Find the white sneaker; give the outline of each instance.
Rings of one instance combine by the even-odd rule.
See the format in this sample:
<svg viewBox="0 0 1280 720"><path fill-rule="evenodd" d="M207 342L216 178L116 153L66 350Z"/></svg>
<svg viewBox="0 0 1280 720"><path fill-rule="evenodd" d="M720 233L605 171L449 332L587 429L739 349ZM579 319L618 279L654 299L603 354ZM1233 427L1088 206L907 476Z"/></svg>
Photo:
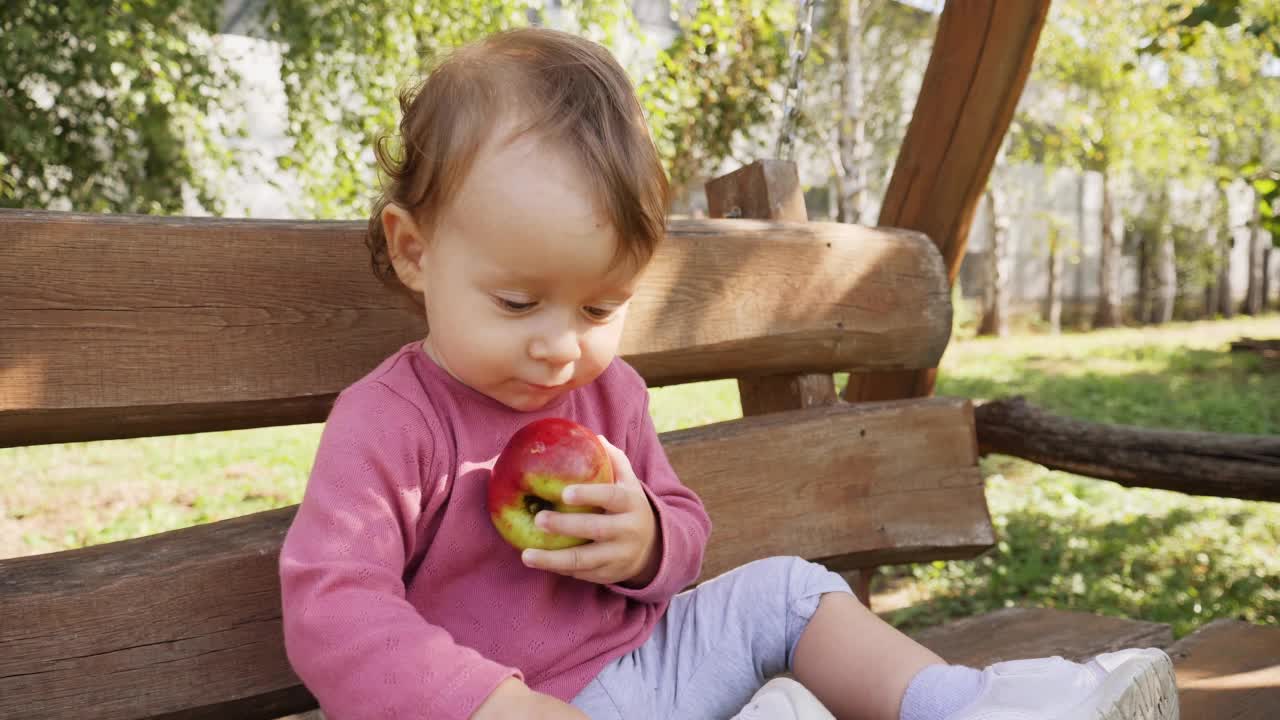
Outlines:
<svg viewBox="0 0 1280 720"><path fill-rule="evenodd" d="M1125 650L1099 655L1087 664L1073 663L1058 657L1011 661L994 664L983 670L982 690L974 701L947 720L1179 720L1179 708L1174 672L1169 657L1161 650L1149 648Z"/></svg>
<svg viewBox="0 0 1280 720"><path fill-rule="evenodd" d="M751 700L732 720L836 720L833 716L811 692L798 682L790 678L780 677L771 680L755 693Z"/></svg>

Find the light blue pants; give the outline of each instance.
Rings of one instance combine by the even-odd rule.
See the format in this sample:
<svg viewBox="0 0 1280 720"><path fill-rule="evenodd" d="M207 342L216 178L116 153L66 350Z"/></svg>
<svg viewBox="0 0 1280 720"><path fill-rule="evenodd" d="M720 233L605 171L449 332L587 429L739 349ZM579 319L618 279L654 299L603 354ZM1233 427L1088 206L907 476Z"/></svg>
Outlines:
<svg viewBox="0 0 1280 720"><path fill-rule="evenodd" d="M644 644L610 664L571 702L594 720L724 720L737 714L769 677L791 669L795 645L825 592L852 592L843 578L819 565L794 557L774 557L748 563L674 597L664 617Z"/></svg>

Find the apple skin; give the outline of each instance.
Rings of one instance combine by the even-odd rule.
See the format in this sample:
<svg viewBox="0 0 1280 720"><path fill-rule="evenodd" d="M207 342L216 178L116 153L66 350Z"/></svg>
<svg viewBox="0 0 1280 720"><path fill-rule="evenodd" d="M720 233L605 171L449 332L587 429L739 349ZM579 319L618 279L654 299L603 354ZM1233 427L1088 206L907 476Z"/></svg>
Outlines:
<svg viewBox="0 0 1280 720"><path fill-rule="evenodd" d="M508 543L519 549L563 549L586 543L586 539L545 532L534 524L534 518L541 509L568 513L601 512L599 507L567 505L562 500L563 489L571 485L614 482L612 463L603 445L594 433L578 423L562 418L545 418L529 423L514 434L496 460L488 484L488 509L495 528Z"/></svg>

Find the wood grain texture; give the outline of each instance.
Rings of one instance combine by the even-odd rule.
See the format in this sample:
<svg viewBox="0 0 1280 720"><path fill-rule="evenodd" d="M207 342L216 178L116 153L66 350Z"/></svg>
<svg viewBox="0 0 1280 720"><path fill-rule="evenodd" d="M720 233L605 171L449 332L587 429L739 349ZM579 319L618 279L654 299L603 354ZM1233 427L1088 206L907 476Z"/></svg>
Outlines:
<svg viewBox="0 0 1280 720"><path fill-rule="evenodd" d="M937 242L948 269L949 283L953 283L959 271L973 215L1022 92L1051 0L950 0L945 4L916 105L882 204L878 225L918 230ZM843 396L849 401L882 400L931 394L936 371L914 369L910 372L873 373L852 378Z"/></svg>
<svg viewBox="0 0 1280 720"><path fill-rule="evenodd" d="M783 554L804 556L840 570L923 559L971 557L995 543L973 444L968 400L936 398L930 400L822 407L776 413L664 434L664 447L678 473L700 495L713 521L713 538L704 561L704 579L757 558Z"/></svg>
<svg viewBox="0 0 1280 720"><path fill-rule="evenodd" d="M380 285L369 270L361 223L107 216L0 210L0 447L323 421L334 395L403 344L421 336L422 324L401 295ZM712 378L864 368L924 368L937 362L949 339L951 310L943 265L935 247L919 234L834 224L673 220L670 237L652 262L632 309L620 352L654 385Z"/></svg>
<svg viewBox="0 0 1280 720"><path fill-rule="evenodd" d="M1072 661L1083 661L1098 654L1128 647L1167 647L1173 640L1171 628L1165 624L1053 609L1014 607L957 620L911 634L914 639L932 650L948 662L980 668L992 663L1008 660L1059 655Z"/></svg>
<svg viewBox="0 0 1280 720"><path fill-rule="evenodd" d="M1272 720L1280 715L1280 627L1254 625L1236 620L1220 619L1203 626L1167 649L1174 663L1178 683L1181 717L1198 720Z"/></svg>
<svg viewBox="0 0 1280 720"><path fill-rule="evenodd" d="M1129 487L1150 487L1192 494L1280 502L1280 436L1164 430L1093 422L1054 415L1029 404L1023 397L1015 397L985 402L974 411L981 453L1000 453L1020 457L1054 469L1116 482Z"/></svg>
<svg viewBox="0 0 1280 720"><path fill-rule="evenodd" d="M705 188L710 216L716 218L738 217L748 219L805 222L808 218L797 166L794 162L775 159L760 160L709 181ZM744 416L829 404L837 402L833 379L830 373L810 373L738 378L739 395Z"/></svg>
<svg viewBox="0 0 1280 720"><path fill-rule="evenodd" d="M314 706L288 666L283 648L276 564L279 548L296 508L290 507L142 538L58 553L0 561L0 716L37 720L89 715L97 720L230 717L265 720ZM715 527L703 569L706 578L748 560L775 554L796 554L841 565L971 556L994 543L972 439L966 428L967 401L941 399L793 411L665 434L662 439L677 473L704 498Z"/></svg>
<svg viewBox="0 0 1280 720"><path fill-rule="evenodd" d="M808 215L797 166L793 161L765 158L709 181L705 187L710 217L736 217L761 220L807 221ZM828 373L811 373L741 377L737 381L743 415L747 417L782 411L835 404L839 402L832 375ZM858 570L851 585L859 599L870 608L870 578L875 569Z"/></svg>

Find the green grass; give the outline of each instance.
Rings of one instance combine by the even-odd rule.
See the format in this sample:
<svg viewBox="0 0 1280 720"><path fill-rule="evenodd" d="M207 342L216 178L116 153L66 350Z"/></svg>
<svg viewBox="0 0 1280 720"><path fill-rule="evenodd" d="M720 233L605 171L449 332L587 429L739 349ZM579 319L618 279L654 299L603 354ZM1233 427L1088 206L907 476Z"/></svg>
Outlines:
<svg viewBox="0 0 1280 720"><path fill-rule="evenodd" d="M1083 610L1170 623L1177 637L1214 618L1231 617L1275 625L1280 615L1280 504L1191 496L1157 490L1133 489L1050 470L1015 458L992 456L982 460L989 504L1000 541L997 547L977 560L919 565L890 571L885 580L909 579L912 596L925 601L890 615L890 622L909 628L1015 604ZM1178 324L1158 329L1120 329L1095 333L971 340L954 343L944 358L937 393L985 399L1020 394L1054 413L1102 422L1233 433L1280 434L1280 371L1264 371L1256 355L1226 353L1229 341L1242 336L1280 337L1280 318Z"/></svg>
<svg viewBox="0 0 1280 720"><path fill-rule="evenodd" d="M982 462L1000 545L978 560L917 565L884 572L878 586L904 588L918 602L889 616L907 629L1014 603L1078 609L1172 623L1178 636L1217 616L1275 624L1280 610L1280 505L1188 496L1085 479L995 455ZM300 498L319 435L319 425L0 450L0 476L8 480L0 492L0 557L27 555L129 538L294 503ZM955 341L943 361L938 393L983 398L1021 394L1053 412L1105 422L1241 433L1280 434L1280 372L1263 370L1255 357L1226 353L1227 342L1241 336L1280 337L1280 317L1175 325L1159 329ZM719 381L652 390L652 413L660 432L729 419L741 415L734 381Z"/></svg>

